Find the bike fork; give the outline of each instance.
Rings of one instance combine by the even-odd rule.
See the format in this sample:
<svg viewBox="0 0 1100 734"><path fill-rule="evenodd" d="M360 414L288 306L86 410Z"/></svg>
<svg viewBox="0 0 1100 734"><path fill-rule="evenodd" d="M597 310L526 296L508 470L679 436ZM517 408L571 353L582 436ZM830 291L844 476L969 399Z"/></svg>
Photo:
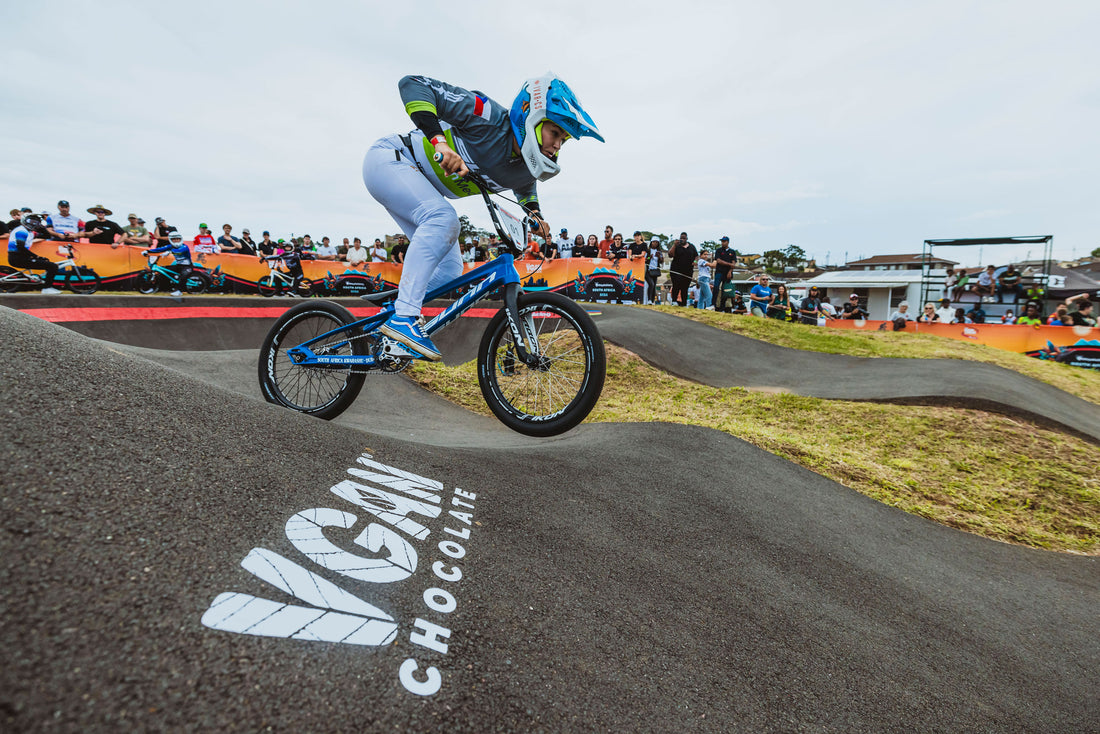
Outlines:
<svg viewBox="0 0 1100 734"><path fill-rule="evenodd" d="M537 349L537 337L534 330L533 319L529 317L525 318L520 316L518 308L518 296L521 291L519 284L511 283L504 286L504 299L506 315L509 327L512 333L517 355L522 362L529 366L536 366L540 360L538 356L527 348Z"/></svg>

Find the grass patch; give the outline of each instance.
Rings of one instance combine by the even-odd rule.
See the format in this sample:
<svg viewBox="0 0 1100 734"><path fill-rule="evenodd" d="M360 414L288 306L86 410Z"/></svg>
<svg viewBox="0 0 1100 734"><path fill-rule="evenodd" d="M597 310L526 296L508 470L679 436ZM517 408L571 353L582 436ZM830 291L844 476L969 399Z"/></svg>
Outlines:
<svg viewBox="0 0 1100 734"><path fill-rule="evenodd" d="M993 539L1044 549L1090 554L1100 553L1100 483L1095 466L1095 447L1085 441L1023 421L975 410L826 400L786 394L763 394L742 389L705 387L661 372L626 350L608 344L608 381L589 422L671 422L709 427L726 432L885 503L941 523ZM477 382L475 364L456 367L417 362L407 373L424 387L476 413L489 415ZM774 324L783 329L798 325Z"/></svg>
<svg viewBox="0 0 1100 734"><path fill-rule="evenodd" d="M780 346L809 351L865 357L956 359L988 363L1018 372L1091 402L1100 404L1100 371L1045 361L1000 349L926 334L886 331L882 332L832 329L748 316L669 306L644 307L709 325L727 331Z"/></svg>

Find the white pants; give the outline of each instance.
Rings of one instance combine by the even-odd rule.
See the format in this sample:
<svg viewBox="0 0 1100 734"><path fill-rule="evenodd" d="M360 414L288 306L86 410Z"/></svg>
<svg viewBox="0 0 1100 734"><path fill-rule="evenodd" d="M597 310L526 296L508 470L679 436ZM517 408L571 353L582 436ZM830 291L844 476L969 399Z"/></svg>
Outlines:
<svg viewBox="0 0 1100 734"><path fill-rule="evenodd" d="M463 266L458 246L459 220L455 209L421 172L398 135L379 139L368 151L363 161L363 180L372 197L382 204L411 242L404 260L395 311L398 316L419 316L426 292L441 286L462 274Z"/></svg>

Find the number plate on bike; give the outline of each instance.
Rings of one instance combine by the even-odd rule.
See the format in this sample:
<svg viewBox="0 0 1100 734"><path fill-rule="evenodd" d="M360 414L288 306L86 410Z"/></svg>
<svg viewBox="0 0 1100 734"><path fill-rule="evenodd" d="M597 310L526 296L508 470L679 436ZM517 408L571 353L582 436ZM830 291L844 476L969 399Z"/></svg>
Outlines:
<svg viewBox="0 0 1100 734"><path fill-rule="evenodd" d="M500 223L505 232L511 239L515 246L521 248L525 246L526 242L526 234L523 219L516 217L504 209L494 202L491 203L498 214Z"/></svg>

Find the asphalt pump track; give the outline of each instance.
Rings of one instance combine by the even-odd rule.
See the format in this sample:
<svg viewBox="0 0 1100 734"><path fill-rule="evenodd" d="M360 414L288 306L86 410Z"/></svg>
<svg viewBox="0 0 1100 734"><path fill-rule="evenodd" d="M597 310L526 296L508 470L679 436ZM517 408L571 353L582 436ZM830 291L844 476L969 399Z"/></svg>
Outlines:
<svg viewBox="0 0 1100 734"><path fill-rule="evenodd" d="M363 731L1090 731L1100 719L1100 566L1097 559L1039 551L981 539L895 510L723 433L672 424L586 424L554 440L530 440L430 395L402 377L370 379L355 406L333 423L319 421L263 403L255 383L256 349L174 350L151 348L173 324L146 325L150 339L121 345L1 307L4 483L2 497L0 729L13 731L204 730ZM646 312L647 330L636 334L629 309L603 308L596 320L605 336L658 365L679 360L671 346L708 345L718 359L750 359L725 349L773 349L679 320L662 347L663 316ZM1049 408L1043 419L1095 438L1096 407L1065 398L1066 415ZM1006 401L1015 383L988 398L1000 411L1034 412ZM228 327L204 322L186 330L193 341ZM471 321L453 331L460 343L480 329ZM870 359L851 371L881 369Z"/></svg>

